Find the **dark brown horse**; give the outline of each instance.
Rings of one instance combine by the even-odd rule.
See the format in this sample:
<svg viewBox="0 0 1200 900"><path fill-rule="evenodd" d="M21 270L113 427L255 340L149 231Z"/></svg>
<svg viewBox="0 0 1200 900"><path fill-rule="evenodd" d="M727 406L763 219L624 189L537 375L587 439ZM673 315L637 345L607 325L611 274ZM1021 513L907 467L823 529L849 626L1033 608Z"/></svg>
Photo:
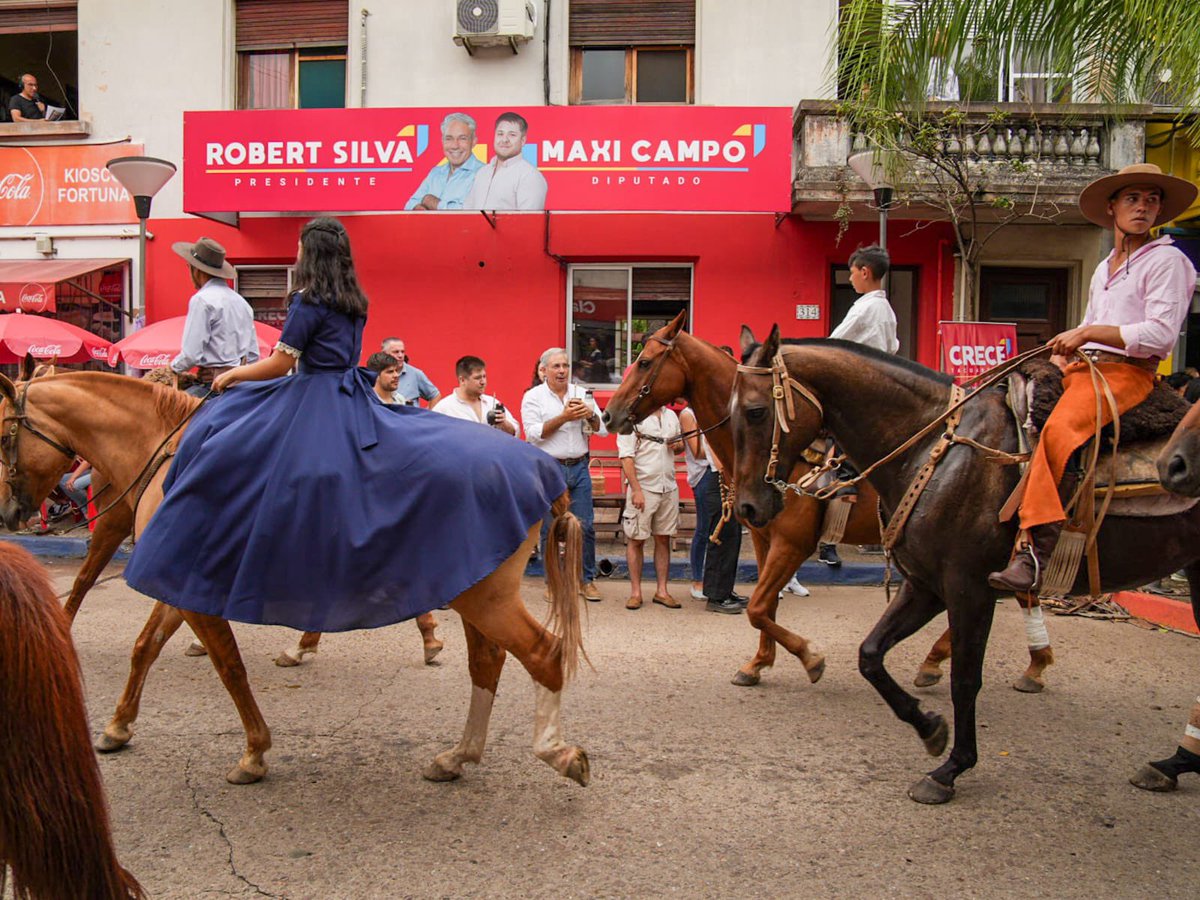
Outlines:
<svg viewBox="0 0 1200 900"><path fill-rule="evenodd" d="M5 895L6 871L11 871L14 898L92 898L110 900L144 896L137 880L118 863L114 850L102 781L91 745L78 659L70 635L70 625L56 600L46 573L24 549L7 543L0 544L0 895Z"/></svg>
<svg viewBox="0 0 1200 900"><path fill-rule="evenodd" d="M680 313L672 322L647 339L644 349L605 409L604 420L610 430L628 433L648 414L682 396L688 400L709 443L727 473L733 471L733 445L727 418L737 364L728 354L682 330L686 314ZM780 590L817 548L827 504L792 492L784 501L783 514L766 525L750 527L760 574L746 611L751 624L761 632L757 654L737 671L731 683L741 686L758 685L763 670L774 665L777 641L800 660L813 683L824 673L825 657L811 649L808 639L783 627L776 620ZM876 493L865 484L845 526L845 539L847 543L873 544L879 541ZM918 674L919 684L934 684L941 676L939 665L949 654L948 634L934 646ZM796 478L810 467L799 458L792 473Z"/></svg>
<svg viewBox="0 0 1200 900"><path fill-rule="evenodd" d="M1192 497L1200 497L1200 404L1194 404L1185 415L1159 457L1158 469L1161 486L1174 493ZM1200 627L1200 588L1189 578L1191 601L1196 622Z"/></svg>
<svg viewBox="0 0 1200 900"><path fill-rule="evenodd" d="M1014 543L1015 525L997 525L997 514L1017 482L1015 467L997 465L976 448L956 443L947 449L895 545L895 557L906 578L903 587L860 648L859 668L900 719L913 726L931 755L941 756L949 733L942 715L921 712L919 702L900 687L883 666L886 653L946 608L953 633L951 686L954 709L954 745L947 761L909 789L910 798L926 803L946 803L953 795L957 777L977 764L975 705L982 682L982 665L997 595L987 586L986 575L1006 564ZM781 349L786 370L813 398L795 393L791 431L777 435L772 376L738 372L730 411L737 459L737 508L742 517L760 527L784 509L779 490L763 480L775 435L779 437L780 472L792 471L804 448L825 427L862 471L898 447L948 409L952 384L947 377L910 362L857 345L839 341L800 341ZM1101 582L1105 591L1138 586L1184 567L1194 591L1200 578L1200 508L1179 515L1133 519L1108 515L1098 537ZM989 447L1013 453L1017 447L1016 427L1000 389L981 391L965 405L958 433ZM869 475L889 520L940 438L941 428ZM752 366L770 368L781 346L777 326L749 361ZM1088 594L1086 574L1080 574L1073 591Z"/></svg>
<svg viewBox="0 0 1200 900"><path fill-rule="evenodd" d="M582 534L580 522L568 513L566 493L554 502L555 530L569 551L565 565L554 553L547 564L553 633L530 617L519 595L521 578L541 525L532 526L525 542L493 572L451 602L464 624L473 689L464 740L436 758L424 773L439 781L459 776L465 761L477 762L482 753L491 706L506 651L514 653L536 681L535 754L562 774L584 785L588 779L588 761L583 749L563 742L559 726L561 693L582 652L578 576ZM75 454L104 463L106 472L116 483L133 484L146 462L144 453L130 453L128 448L153 448L196 406L196 400L176 390L119 375L84 372L39 379L18 387L0 375L0 453L9 475L0 489L0 517L10 528L28 514L64 469L64 458ZM266 775L265 753L271 747L270 734L251 692L233 633L227 621L156 603L133 651L130 679L116 711L97 747L104 751L119 749L130 740L145 677L166 640L186 621L201 640L241 716L247 739L245 752L226 778L232 783L251 783ZM138 533L161 502L164 465L142 495L133 520Z"/></svg>

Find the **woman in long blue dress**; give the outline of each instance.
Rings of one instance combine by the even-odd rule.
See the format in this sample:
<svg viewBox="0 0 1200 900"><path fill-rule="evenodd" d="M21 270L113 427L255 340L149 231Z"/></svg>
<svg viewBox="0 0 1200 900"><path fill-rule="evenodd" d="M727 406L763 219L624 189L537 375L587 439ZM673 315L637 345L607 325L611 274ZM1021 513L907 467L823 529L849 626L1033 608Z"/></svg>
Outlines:
<svg viewBox="0 0 1200 900"><path fill-rule="evenodd" d="M176 607L241 622L286 625L299 630L329 632L390 625L444 605L490 573L512 555L566 487L560 468L550 456L499 431L417 408L385 405L376 400L367 371L357 368L368 303L356 280L347 233L337 220L318 217L302 229L294 292L279 344L270 358L220 374L214 383L215 396L192 418L166 480L164 498L140 539L125 572L128 583L141 592ZM296 363L298 374L284 377Z"/></svg>

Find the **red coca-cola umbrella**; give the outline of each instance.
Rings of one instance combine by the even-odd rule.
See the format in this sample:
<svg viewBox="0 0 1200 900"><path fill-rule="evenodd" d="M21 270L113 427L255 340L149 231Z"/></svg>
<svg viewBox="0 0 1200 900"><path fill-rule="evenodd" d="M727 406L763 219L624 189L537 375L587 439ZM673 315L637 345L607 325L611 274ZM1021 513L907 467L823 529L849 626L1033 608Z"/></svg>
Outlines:
<svg viewBox="0 0 1200 900"><path fill-rule="evenodd" d="M22 361L28 352L38 359L53 360L64 363L78 363L93 360L108 361L112 343L71 323L44 316L17 312L0 314L0 363L16 363Z"/></svg>
<svg viewBox="0 0 1200 900"><path fill-rule="evenodd" d="M181 349L183 332L186 316L179 316L166 319L150 324L112 345L112 351L108 356L109 364L114 366L123 361L133 369L150 369L169 365ZM255 328L260 357L268 357L281 336L280 330L256 321Z"/></svg>

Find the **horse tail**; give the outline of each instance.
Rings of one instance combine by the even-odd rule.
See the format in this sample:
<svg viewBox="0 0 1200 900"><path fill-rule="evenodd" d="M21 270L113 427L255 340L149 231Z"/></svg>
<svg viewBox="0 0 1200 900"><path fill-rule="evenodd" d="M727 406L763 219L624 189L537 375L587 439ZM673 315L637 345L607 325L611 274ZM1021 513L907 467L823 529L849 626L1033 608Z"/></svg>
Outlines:
<svg viewBox="0 0 1200 900"><path fill-rule="evenodd" d="M569 680L577 672L580 657L588 661L583 644L580 608L583 530L580 520L569 511L569 496L565 493L554 502L551 511L554 517L548 531L545 554L546 580L550 598L550 610L546 626L560 638L560 649L564 680ZM559 543L563 544L563 552L559 552Z"/></svg>
<svg viewBox="0 0 1200 900"><path fill-rule="evenodd" d="M70 636L70 626L45 573L28 552L11 544L0 544L0 894L4 893L6 866L11 869L13 894L15 898L82 897L124 900L145 896L137 880L117 863L102 782L91 743L78 658Z"/></svg>

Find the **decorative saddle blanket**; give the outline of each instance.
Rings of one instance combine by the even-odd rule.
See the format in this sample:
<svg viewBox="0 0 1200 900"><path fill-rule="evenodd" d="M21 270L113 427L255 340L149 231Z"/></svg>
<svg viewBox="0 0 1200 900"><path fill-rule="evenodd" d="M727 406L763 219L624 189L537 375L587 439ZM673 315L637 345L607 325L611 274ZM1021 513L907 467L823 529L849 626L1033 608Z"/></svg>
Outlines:
<svg viewBox="0 0 1200 900"><path fill-rule="evenodd" d="M1159 485L1156 461L1162 450L1190 406L1164 383L1159 382L1146 400L1123 415L1120 421L1120 442L1116 462L1116 488L1108 514L1118 516L1151 517L1177 514L1195 506L1200 500L1169 493ZM1028 361L1009 377L1008 401L1018 425L1024 450L1035 448L1041 430L1062 393L1062 372L1045 358ZM1111 424L1101 432L1102 449L1096 472L1097 497L1107 488L1112 467L1111 443L1113 432Z"/></svg>

